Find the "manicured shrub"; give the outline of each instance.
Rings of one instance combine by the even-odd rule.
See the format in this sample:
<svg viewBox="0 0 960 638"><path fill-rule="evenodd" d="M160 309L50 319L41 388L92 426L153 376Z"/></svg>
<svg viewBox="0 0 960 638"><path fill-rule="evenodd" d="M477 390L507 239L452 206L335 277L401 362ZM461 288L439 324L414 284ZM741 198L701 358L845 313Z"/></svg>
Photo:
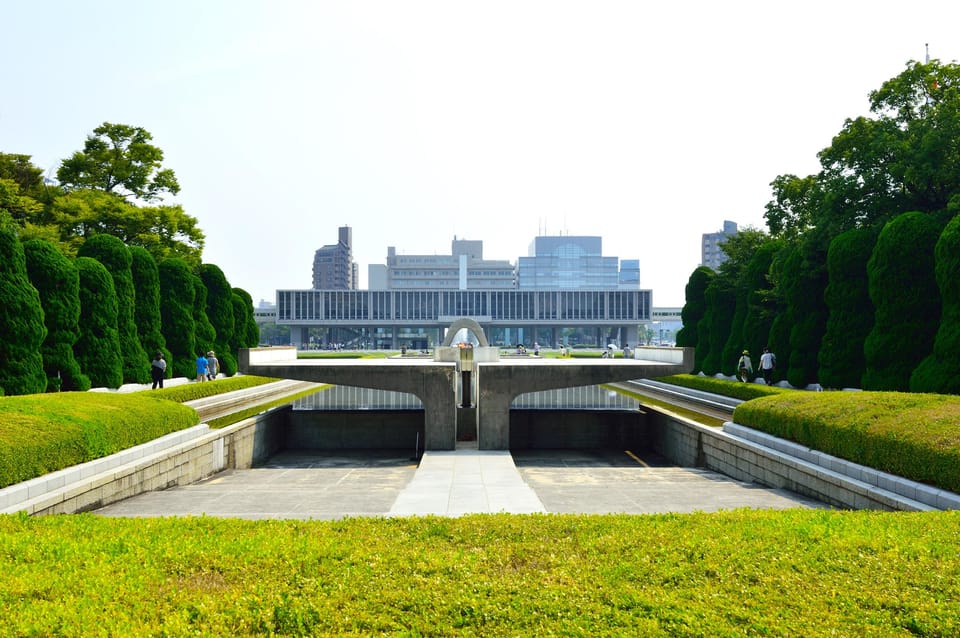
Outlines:
<svg viewBox="0 0 960 638"><path fill-rule="evenodd" d="M692 347L697 348L699 344L698 324L706 312L705 291L707 286L716 273L711 269L705 266L700 266L691 273L685 288L685 303L681 311L683 326L676 334L676 346L681 347ZM695 360L694 370L699 372L701 360Z"/></svg>
<svg viewBox="0 0 960 638"><path fill-rule="evenodd" d="M772 318L768 336L767 345L777 358L777 367L776 378L781 379L789 368L789 363L791 358L790 337L791 322L786 302L782 294L778 293L783 276L784 266L788 257L794 251L794 245L788 243L773 255L768 276L772 286L768 299L769 308Z"/></svg>
<svg viewBox="0 0 960 638"><path fill-rule="evenodd" d="M216 348L216 331L207 314L206 309L208 291L203 282L198 276L191 274L191 284L194 289L193 317L195 324L195 346L197 351L194 356L205 353Z"/></svg>
<svg viewBox="0 0 960 638"><path fill-rule="evenodd" d="M5 395L17 395L44 392L47 386L47 377L41 352L41 346L47 334L40 297L28 277L23 248L11 221L0 218L0 388Z"/></svg>
<svg viewBox="0 0 960 638"><path fill-rule="evenodd" d="M706 310L704 318L698 328L702 341L705 337L708 341L706 355L703 360L702 370L705 374L712 375L722 371L726 374L734 374L737 360L726 362L722 360L724 346L730 331L736 304L735 291L731 282L728 278L718 275L712 279L705 292Z"/></svg>
<svg viewBox="0 0 960 638"><path fill-rule="evenodd" d="M131 257L131 271L135 292L134 320L142 346L151 359L156 352L162 352L167 362L172 359L162 332L162 320L160 310L160 291L158 266L155 259L146 249L139 246L128 246ZM168 366L167 377L172 373L172 368Z"/></svg>
<svg viewBox="0 0 960 638"><path fill-rule="evenodd" d="M790 358L786 377L788 382L795 387L803 387L816 382L819 366L817 359L825 328L827 311L823 296L827 281L825 264L826 258L826 246L820 254L818 238L809 236L787 258L784 264L782 283L790 321ZM778 361L779 367L784 365Z"/></svg>
<svg viewBox="0 0 960 638"><path fill-rule="evenodd" d="M221 371L228 376L236 375L237 364L232 344L234 340L235 323L233 300L233 291L220 268L212 264L202 264L199 270L199 275L207 291L206 300L206 314L216 333L215 342L213 349L220 363Z"/></svg>
<svg viewBox="0 0 960 638"><path fill-rule="evenodd" d="M94 258L106 267L112 278L117 299L117 326L123 363L123 382L128 383L146 383L150 381L149 367L150 357L143 349L134 319L135 307L135 292L131 268L132 258L126 245L116 236L105 234L96 234L86 239L78 251L78 256Z"/></svg>
<svg viewBox="0 0 960 638"><path fill-rule="evenodd" d="M774 304L768 299L772 284L769 277L771 265L775 255L784 247L780 241L770 241L760 246L751 259L744 273L747 294L746 301L746 312L742 326L742 341L754 357L755 367L759 365L759 357L764 346L769 346L770 330L776 314Z"/></svg>
<svg viewBox="0 0 960 638"><path fill-rule="evenodd" d="M76 390L84 391L90 389L90 379L82 372L74 354L74 347L80 336L79 322L80 316L79 275L74 264L49 242L38 240L31 240L23 244L28 274L32 284L37 289L43 309L47 335L41 347L44 369L48 380L47 391Z"/></svg>
<svg viewBox="0 0 960 638"><path fill-rule="evenodd" d="M872 229L852 229L839 235L832 240L827 255L828 284L824 295L829 311L825 332L818 357L819 365L819 382L826 388L858 388L865 369L864 343L873 325L875 311L869 295L867 273L867 263L871 256L876 240L876 232Z"/></svg>
<svg viewBox="0 0 960 638"><path fill-rule="evenodd" d="M939 237L935 249L935 274L940 293L942 312L932 351L911 374L910 391L960 394L960 216L956 216L947 225Z"/></svg>
<svg viewBox="0 0 960 638"><path fill-rule="evenodd" d="M111 454L197 424L200 420L195 410L177 403L154 398L151 393L122 394L98 392L70 392L26 397L4 397L0 402L0 476L0 487L16 483Z"/></svg>
<svg viewBox="0 0 960 638"><path fill-rule="evenodd" d="M868 467L956 492L960 491L960 438L957 433L960 420L960 398L948 395L888 392L793 392L739 404L732 419L738 423Z"/></svg>
<svg viewBox="0 0 960 638"><path fill-rule="evenodd" d="M160 307L162 323L162 331L171 356L168 360L168 369L174 377L196 377L194 362L198 354L195 339L196 324L193 314L195 291L192 275L185 261L179 258L168 258L158 263L158 273L160 288Z"/></svg>
<svg viewBox="0 0 960 638"><path fill-rule="evenodd" d="M243 289L234 287L233 291L234 295L234 311L236 322L234 352L241 347L253 348L260 344L260 329L254 318L254 311L252 299L249 293ZM240 300L239 306L236 299Z"/></svg>
<svg viewBox="0 0 960 638"><path fill-rule="evenodd" d="M941 312L940 296L934 273L934 248L944 225L935 216L918 212L911 212L898 216L886 224L880 234L868 265L869 293L875 309L875 323L864 344L866 368L861 387L871 390L908 390L912 371L932 350Z"/></svg>
<svg viewBox="0 0 960 638"><path fill-rule="evenodd" d="M117 324L118 304L111 275L99 261L89 257L76 257L75 262L79 277L80 317L80 336L75 347L75 355L81 369L89 378L93 387L118 388L123 382L123 361Z"/></svg>

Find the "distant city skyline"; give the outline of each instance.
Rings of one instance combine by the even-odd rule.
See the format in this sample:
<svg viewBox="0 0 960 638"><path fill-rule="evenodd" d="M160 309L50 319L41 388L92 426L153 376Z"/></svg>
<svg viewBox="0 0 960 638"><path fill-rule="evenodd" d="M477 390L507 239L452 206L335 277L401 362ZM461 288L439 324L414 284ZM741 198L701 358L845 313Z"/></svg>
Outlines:
<svg viewBox="0 0 960 638"><path fill-rule="evenodd" d="M566 0L471 4L420 0L413 2L164 0L48 1L39 10L31 3L6 3L0 53L8 61L5 80L13 95L0 106L0 152L28 154L50 176L103 121L143 127L164 154L163 166L176 172L182 191L164 203L180 204L206 234L204 261L220 266L231 284L259 299L274 300L276 289L310 289L315 251L333 240L330 229L351 226L360 287L367 288L367 265L383 263L389 245L406 254L444 253L452 237L485 241L485 258L516 261L537 234L601 236L605 254L640 260L640 287L652 290L655 306L682 306L687 279L700 262L701 238L731 219L741 228L764 228L764 208L771 198L770 184L779 174L810 175L820 170L817 155L842 129L845 119L869 114L869 93L927 54L945 63L960 58L960 4L934 0L913 11L892 0L758 4L743 1L648 4L619 0L588 5Z"/></svg>

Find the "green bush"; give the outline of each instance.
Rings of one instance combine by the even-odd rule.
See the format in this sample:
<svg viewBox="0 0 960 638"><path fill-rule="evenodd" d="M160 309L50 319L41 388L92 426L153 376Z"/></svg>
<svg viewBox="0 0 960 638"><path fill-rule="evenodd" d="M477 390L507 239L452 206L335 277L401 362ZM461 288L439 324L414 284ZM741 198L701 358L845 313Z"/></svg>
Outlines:
<svg viewBox="0 0 960 638"><path fill-rule="evenodd" d="M252 375L242 375L228 378L221 378L210 382L182 384L148 392L151 396L181 403L233 391L254 387L268 383L276 382L277 379Z"/></svg>
<svg viewBox="0 0 960 638"><path fill-rule="evenodd" d="M237 373L237 362L231 345L235 340L234 334L235 328L234 306L233 302L234 294L225 276L220 268L212 264L202 264L199 270L199 275L207 291L206 300L206 314L216 333L214 346L210 349L215 350L220 366L220 371L229 377Z"/></svg>
<svg viewBox="0 0 960 638"><path fill-rule="evenodd" d="M75 266L50 242L39 240L30 240L23 244L30 281L38 292L43 309L47 335L41 347L45 372L48 379L47 391L76 390L85 391L90 388L90 379L83 374L74 355L74 347L80 336L79 320L80 316L79 275Z"/></svg>
<svg viewBox="0 0 960 638"><path fill-rule="evenodd" d="M129 250L122 240L112 235L100 233L89 237L78 250L78 256L90 257L102 263L112 277L117 301L117 328L121 353L124 383L148 383L151 378L149 369L151 356L144 351L135 322L135 289L131 268L132 258Z"/></svg>
<svg viewBox="0 0 960 638"><path fill-rule="evenodd" d="M886 224L880 234L868 265L869 290L876 312L874 325L864 344L866 367L861 388L868 390L909 390L910 374L924 358L931 353L941 313L940 297L935 278L934 248L943 227L936 216L918 212L901 214Z"/></svg>
<svg viewBox="0 0 960 638"><path fill-rule="evenodd" d="M746 401L757 398L795 391L796 390L752 383L746 383L710 377L687 374L681 374L662 377L655 380L662 382L739 399Z"/></svg>
<svg viewBox="0 0 960 638"><path fill-rule="evenodd" d="M134 318L141 344L151 360L157 352L161 352L167 361L171 361L172 357L162 333L162 319L160 309L160 287L158 266L155 259L145 248L138 246L128 246L131 257L131 271L135 292ZM172 373L172 367L168 366L165 376L170 377Z"/></svg>
<svg viewBox="0 0 960 638"><path fill-rule="evenodd" d="M39 294L29 281L23 247L10 222L0 218L0 388L8 395L42 392L47 388L47 376L44 369L41 347L47 332L44 322L44 316Z"/></svg>
<svg viewBox="0 0 960 638"><path fill-rule="evenodd" d="M80 463L103 457L199 423L197 413L191 408L156 398L149 393L119 394L97 392L65 392L0 398L0 487L17 483Z"/></svg>
<svg viewBox="0 0 960 638"><path fill-rule="evenodd" d="M960 492L960 397L931 394L884 392L802 392L798 391L739 404L734 413L735 422L868 467L956 492Z"/></svg>
<svg viewBox="0 0 960 638"><path fill-rule="evenodd" d="M93 387L117 388L123 383L123 362L117 323L118 304L111 275L99 261L89 257L76 257L75 262L79 275L80 291L80 337L75 348L75 354L82 371L89 377Z"/></svg>
<svg viewBox="0 0 960 638"><path fill-rule="evenodd" d="M195 292L192 276L186 262L179 258L167 258L158 264L158 275L160 286L160 306L163 334L171 355L168 361L168 370L173 377L195 378L196 374L194 362L198 354L195 337L196 325L193 314Z"/></svg>
<svg viewBox="0 0 960 638"><path fill-rule="evenodd" d="M956 216L941 233L935 248L935 274L941 297L942 311L932 353L921 362L911 375L910 390L916 392L930 392L960 394L960 216Z"/></svg>
<svg viewBox="0 0 960 638"><path fill-rule="evenodd" d="M681 347L698 347L701 338L698 329L698 325L706 312L705 291L716 272L705 266L700 266L691 274L685 287L685 303L681 312L683 327L676 333L676 346ZM699 360L695 364L695 371L699 371Z"/></svg>
<svg viewBox="0 0 960 638"><path fill-rule="evenodd" d="M829 280L824 295L829 311L825 332L818 357L819 367L818 379L821 386L833 388L859 388L865 368L864 343L874 323L874 309L868 292L867 265L876 241L876 232L872 229L853 229L839 235L833 239L828 250L827 265Z"/></svg>

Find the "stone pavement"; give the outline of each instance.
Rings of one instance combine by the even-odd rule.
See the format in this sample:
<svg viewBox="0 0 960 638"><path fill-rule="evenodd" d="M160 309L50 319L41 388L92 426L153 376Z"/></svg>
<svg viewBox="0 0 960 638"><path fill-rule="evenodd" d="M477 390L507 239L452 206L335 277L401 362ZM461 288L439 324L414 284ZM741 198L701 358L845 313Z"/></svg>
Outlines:
<svg viewBox="0 0 960 638"><path fill-rule="evenodd" d="M577 450L554 450L523 452L462 450L425 453L419 464L395 451L289 452L278 454L265 466L248 470L229 470L192 485L139 495L97 510L97 514L116 517L207 516L243 518L334 519L357 516L461 515L471 513L623 513L634 514L703 511L743 508L825 507L820 503L788 492L737 481L711 471L672 466L653 455L638 456L630 452L601 452Z"/></svg>

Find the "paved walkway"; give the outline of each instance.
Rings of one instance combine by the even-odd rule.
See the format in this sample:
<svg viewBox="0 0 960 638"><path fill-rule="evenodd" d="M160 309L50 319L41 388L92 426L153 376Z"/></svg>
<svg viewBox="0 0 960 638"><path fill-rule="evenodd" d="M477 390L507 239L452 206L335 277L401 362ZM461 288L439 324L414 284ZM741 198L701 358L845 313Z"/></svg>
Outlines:
<svg viewBox="0 0 960 638"><path fill-rule="evenodd" d="M96 511L103 516L145 517L160 516L207 516L246 518L335 519L353 516L463 515L469 513L648 513L710 511L747 507L776 509L824 506L799 495L740 482L710 471L670 466L657 457L641 458L631 453L598 453L590 451L539 451L514 453L460 449L454 452L426 452L419 464L394 452L307 453L293 452L277 455L267 466L249 470L229 470L192 485L139 495Z"/></svg>

